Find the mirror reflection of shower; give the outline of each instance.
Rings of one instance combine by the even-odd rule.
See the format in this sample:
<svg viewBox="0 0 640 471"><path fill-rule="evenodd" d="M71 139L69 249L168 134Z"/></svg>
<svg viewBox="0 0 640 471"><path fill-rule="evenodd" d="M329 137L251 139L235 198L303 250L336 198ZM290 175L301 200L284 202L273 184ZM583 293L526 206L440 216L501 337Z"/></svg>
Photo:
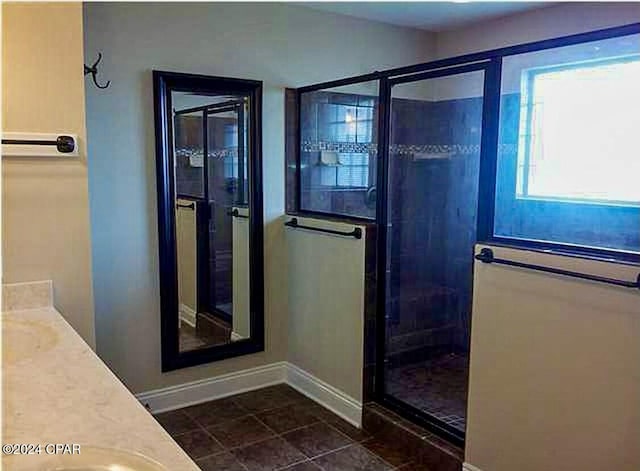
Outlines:
<svg viewBox="0 0 640 471"><path fill-rule="evenodd" d="M240 96L211 96L172 91L174 126L174 157L176 229L180 340L180 351L189 350L224 344L249 337L249 254L247 162L248 148L248 98Z"/></svg>

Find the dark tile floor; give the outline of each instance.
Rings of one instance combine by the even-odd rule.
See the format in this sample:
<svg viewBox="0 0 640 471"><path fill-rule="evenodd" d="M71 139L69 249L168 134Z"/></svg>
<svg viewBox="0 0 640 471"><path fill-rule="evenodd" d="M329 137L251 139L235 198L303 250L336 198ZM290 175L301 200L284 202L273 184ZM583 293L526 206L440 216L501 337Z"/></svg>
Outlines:
<svg viewBox="0 0 640 471"><path fill-rule="evenodd" d="M286 385L277 385L226 398L156 415L157 420L204 471L256 471L279 470L302 471L386 471L394 470L415 471L429 471L419 464L412 462L412 458L390 445L370 436Z"/></svg>
<svg viewBox="0 0 640 471"><path fill-rule="evenodd" d="M206 346L206 342L202 339L198 337L196 329L185 322L181 321L179 329L179 346L181 351L185 351L197 349Z"/></svg>
<svg viewBox="0 0 640 471"><path fill-rule="evenodd" d="M180 351L187 351L217 345L223 345L231 342L231 324L211 315L199 313L198 316L197 327L193 327L181 320L179 331L179 345Z"/></svg>
<svg viewBox="0 0 640 471"><path fill-rule="evenodd" d="M466 425L466 402L467 396L469 359L467 355L453 354L443 354L426 361L396 367L388 371L387 382L387 392L396 398L412 406L431 414L451 426L464 432Z"/></svg>

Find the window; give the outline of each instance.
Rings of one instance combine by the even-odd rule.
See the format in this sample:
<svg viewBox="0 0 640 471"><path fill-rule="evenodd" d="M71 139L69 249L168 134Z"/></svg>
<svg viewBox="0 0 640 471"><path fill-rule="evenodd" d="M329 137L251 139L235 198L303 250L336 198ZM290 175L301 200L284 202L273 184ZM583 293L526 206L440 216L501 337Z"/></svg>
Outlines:
<svg viewBox="0 0 640 471"><path fill-rule="evenodd" d="M320 111L321 121L325 121L327 125L318 127L323 141L338 145L348 143L368 144L372 141L373 115L373 107L353 106L337 104L323 104ZM365 188L369 186L369 154L361 152L343 152L337 151L332 158L322 159L325 153L321 152L320 161L321 185L335 187L358 188Z"/></svg>
<svg viewBox="0 0 640 471"><path fill-rule="evenodd" d="M518 196L633 204L640 205L640 131L640 57L633 56L614 60L529 70L523 73L523 80L520 142L518 148Z"/></svg>
<svg viewBox="0 0 640 471"><path fill-rule="evenodd" d="M640 248L640 36L636 34L507 56L503 58L493 239L501 242L546 248L560 247L573 252L605 253L615 256L637 258Z"/></svg>
<svg viewBox="0 0 640 471"><path fill-rule="evenodd" d="M370 143L372 139L373 109L372 106L352 106L340 104L322 104L320 107L320 114L321 120L326 122L326 126L320 127L319 131L322 140L336 142Z"/></svg>
<svg viewBox="0 0 640 471"><path fill-rule="evenodd" d="M297 210L343 216L352 216L371 219L375 217L375 192L370 190L376 181L375 166L377 146L377 110L378 80L342 86L337 88L316 90L300 93L300 120L299 205Z"/></svg>
<svg viewBox="0 0 640 471"><path fill-rule="evenodd" d="M337 156L337 163L332 165L322 166L319 169L321 173L321 185L332 187L357 188L364 188L368 187L369 175L369 154L361 153L339 153Z"/></svg>

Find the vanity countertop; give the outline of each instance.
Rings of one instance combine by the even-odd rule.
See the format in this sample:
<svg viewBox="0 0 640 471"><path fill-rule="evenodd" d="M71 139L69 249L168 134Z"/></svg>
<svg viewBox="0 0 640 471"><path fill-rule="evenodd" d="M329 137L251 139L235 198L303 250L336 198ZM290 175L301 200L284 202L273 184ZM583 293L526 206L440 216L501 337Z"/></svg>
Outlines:
<svg viewBox="0 0 640 471"><path fill-rule="evenodd" d="M200 471L197 466L172 439L53 307L9 311L2 313L3 333L2 397L3 417L3 444L78 444L82 447L105 447L140 453L164 465L168 471ZM46 470L53 457L46 454L43 448L41 455L2 455L2 468L10 471Z"/></svg>

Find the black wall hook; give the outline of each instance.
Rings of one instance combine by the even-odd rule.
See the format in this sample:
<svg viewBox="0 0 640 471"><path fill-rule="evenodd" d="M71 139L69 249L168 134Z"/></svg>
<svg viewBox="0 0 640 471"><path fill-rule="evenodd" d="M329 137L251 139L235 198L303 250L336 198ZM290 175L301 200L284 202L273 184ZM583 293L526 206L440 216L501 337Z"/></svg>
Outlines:
<svg viewBox="0 0 640 471"><path fill-rule="evenodd" d="M93 81L97 88L101 89L105 89L109 87L111 81L107 81L105 85L101 85L97 82L97 78L96 76L98 72L97 67L100 62L102 58L102 54L98 52L98 57L94 64L89 68L85 63L84 68L84 76L91 74Z"/></svg>

